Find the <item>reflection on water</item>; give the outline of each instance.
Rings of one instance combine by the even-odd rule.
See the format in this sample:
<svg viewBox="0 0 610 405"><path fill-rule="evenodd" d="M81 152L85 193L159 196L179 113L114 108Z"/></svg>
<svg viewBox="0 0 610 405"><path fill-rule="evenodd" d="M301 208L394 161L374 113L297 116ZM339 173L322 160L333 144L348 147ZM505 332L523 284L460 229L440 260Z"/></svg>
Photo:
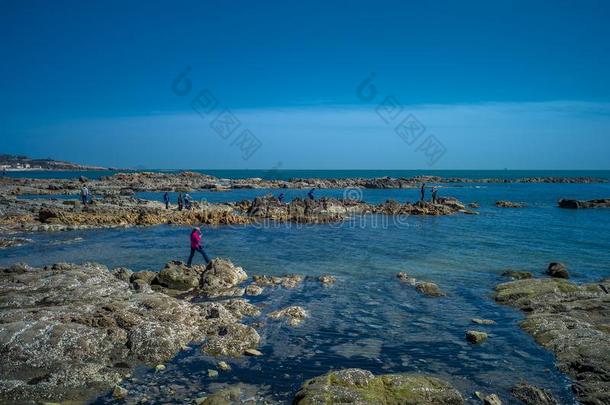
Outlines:
<svg viewBox="0 0 610 405"><path fill-rule="evenodd" d="M251 275L297 273L308 275L334 274L338 283L327 288L312 280L293 290L267 288L263 295L250 300L263 308L261 316L246 321L260 324L262 358L225 359L233 369L214 378L208 376L208 369L216 369L217 359L204 355L197 346L179 354L162 373L139 367L126 385L135 396L143 395L172 403L181 403L216 389L226 383L242 383L254 403L269 400L287 403L304 380L336 368L359 367L378 373L403 372L427 372L450 380L465 396L475 391L494 392L508 400L512 384L523 380L549 389L564 403L574 403L567 379L554 367L553 356L536 345L532 338L518 328L521 313L495 304L492 298L493 287L503 280L499 274L506 268L529 270L541 275L549 261L564 261L576 282L592 281L609 275L610 249L610 210L571 211L555 208L557 197L595 198L610 195L608 185L507 185L450 188L443 191L467 202L475 200L481 204L481 215L430 218L410 217L403 222L375 221L375 216L341 225L300 226L290 225L204 228L204 240L210 255L229 257ZM98 230L28 235L35 243L2 251L1 264L23 261L36 265L65 261L98 261L110 266L126 266L135 270L160 269L166 261L188 257L188 231L185 227L161 226L118 230ZM426 298L394 277L401 270L417 278L436 282L449 296L442 298ZM311 315L300 327L292 328L266 317L267 313L291 305L302 305ZM399 195L415 200L416 190L364 190L365 200L379 200ZM466 329L487 330L490 339L479 347L468 344L464 337ZM498 209L492 203L501 199L527 202L526 209ZM474 317L496 320L496 325L480 326L470 323ZM240 190L251 198L262 190ZM110 401L105 396L97 402Z"/></svg>

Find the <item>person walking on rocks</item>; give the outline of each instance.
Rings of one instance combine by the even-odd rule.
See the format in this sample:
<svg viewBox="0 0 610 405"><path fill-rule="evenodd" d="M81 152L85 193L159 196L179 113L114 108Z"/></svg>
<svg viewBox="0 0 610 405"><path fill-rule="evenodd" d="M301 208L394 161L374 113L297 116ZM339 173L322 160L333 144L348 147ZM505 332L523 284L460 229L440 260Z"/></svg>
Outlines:
<svg viewBox="0 0 610 405"><path fill-rule="evenodd" d="M210 264L210 260L203 248L201 244L202 233L200 227L194 227L190 235L190 240L191 246L190 255L186 266L191 267L192 262L195 252L201 253L206 263L206 264Z"/></svg>
<svg viewBox="0 0 610 405"><path fill-rule="evenodd" d="M309 194L307 194L310 200L315 200L314 193L315 189L313 188L307 193Z"/></svg>
<svg viewBox="0 0 610 405"><path fill-rule="evenodd" d="M88 204L87 203L88 198L89 194L89 191L86 185L83 185L81 188L81 200L84 205Z"/></svg>
<svg viewBox="0 0 610 405"><path fill-rule="evenodd" d="M420 199L422 202L425 201L425 195L426 183L422 183L420 191Z"/></svg>
<svg viewBox="0 0 610 405"><path fill-rule="evenodd" d="M185 204L184 204L186 209L189 210L192 208L192 200L191 196L187 193L186 193L184 198Z"/></svg>
<svg viewBox="0 0 610 405"><path fill-rule="evenodd" d="M278 200L280 204L282 204L284 200L285 194L282 192L281 192L278 197Z"/></svg>
<svg viewBox="0 0 610 405"><path fill-rule="evenodd" d="M433 187L432 190L432 203L435 204L437 203L437 199L438 187Z"/></svg>
<svg viewBox="0 0 610 405"><path fill-rule="evenodd" d="M165 192L163 198L165 205L166 209L169 209L169 206L170 200L168 192Z"/></svg>

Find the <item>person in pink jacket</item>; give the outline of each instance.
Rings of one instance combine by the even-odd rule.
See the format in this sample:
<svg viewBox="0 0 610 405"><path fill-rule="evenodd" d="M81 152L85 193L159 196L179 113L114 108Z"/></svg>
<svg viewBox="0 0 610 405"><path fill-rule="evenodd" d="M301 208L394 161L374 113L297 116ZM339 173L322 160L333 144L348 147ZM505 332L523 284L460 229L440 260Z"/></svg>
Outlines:
<svg viewBox="0 0 610 405"><path fill-rule="evenodd" d="M194 227L190 235L190 239L191 245L190 255L186 266L191 267L192 262L195 252L201 253L207 265L210 261L210 260L203 248L201 244L202 233L200 227Z"/></svg>

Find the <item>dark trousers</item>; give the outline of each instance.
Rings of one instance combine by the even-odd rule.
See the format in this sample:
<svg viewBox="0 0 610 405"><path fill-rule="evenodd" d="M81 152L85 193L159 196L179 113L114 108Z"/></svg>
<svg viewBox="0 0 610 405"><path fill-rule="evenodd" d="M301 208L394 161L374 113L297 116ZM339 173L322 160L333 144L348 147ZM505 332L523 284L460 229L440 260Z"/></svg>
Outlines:
<svg viewBox="0 0 610 405"><path fill-rule="evenodd" d="M81 199L83 204L86 204L87 202L87 195L81 195Z"/></svg>
<svg viewBox="0 0 610 405"><path fill-rule="evenodd" d="M208 264L209 264L211 260L210 259L207 255L206 253L200 245L198 248L193 248L191 247L190 255L187 264L187 266L191 266L192 260L194 256L195 252L197 252L201 253L207 265Z"/></svg>
<svg viewBox="0 0 610 405"><path fill-rule="evenodd" d="M165 201L165 205L166 209L169 209L169 201Z"/></svg>

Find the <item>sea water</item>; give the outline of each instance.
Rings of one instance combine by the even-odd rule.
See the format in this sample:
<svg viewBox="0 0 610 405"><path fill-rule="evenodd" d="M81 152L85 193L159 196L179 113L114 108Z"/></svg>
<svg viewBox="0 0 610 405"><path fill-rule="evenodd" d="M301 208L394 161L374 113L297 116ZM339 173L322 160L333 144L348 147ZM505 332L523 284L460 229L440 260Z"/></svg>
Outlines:
<svg viewBox="0 0 610 405"><path fill-rule="evenodd" d="M518 327L523 315L517 310L496 304L493 299L494 286L506 280L500 275L505 269L528 270L541 277L550 261L564 261L574 282L591 282L610 276L610 210L569 210L557 208L558 198L601 198L610 196L610 184L455 184L440 189L439 195L456 197L465 202L478 201L480 215L457 215L442 217L416 217L357 216L340 224L319 225L267 224L240 226L204 227L204 242L209 255L229 258L251 275L296 273L311 276L331 274L338 278L336 285L326 288L313 280L295 289L266 289L263 295L250 300L261 307L263 315L245 322L260 322L262 357L229 360L233 370L210 379L206 371L214 368L218 359L204 355L197 345L175 357L162 374L141 366L134 371L135 383L125 383L133 395L141 393L168 403L182 403L226 384L241 384L245 391L264 393L278 402L288 403L304 381L333 369L356 367L379 373L419 372L446 378L468 398L475 391L498 394L509 401L511 387L522 380L551 390L563 404L574 403L569 379L555 368L553 356ZM36 266L62 261L76 262L95 261L111 267L124 266L134 270L159 269L169 260L186 260L189 252L188 227L158 226L154 227L27 234L35 243L3 250L0 257L1 265L22 261ZM311 315L301 326L293 328L266 318L267 313L291 305L302 305ZM436 282L448 295L443 298L426 298L395 278L401 270L420 280ZM375 203L391 198L411 202L418 198L418 189L397 190L361 190L361 199ZM224 192L192 193L211 202L236 201L280 190L239 190ZM488 340L479 346L467 343L463 334L471 328L489 332ZM526 209L497 208L493 204L500 199L527 203ZM481 326L470 323L474 317L496 320L496 326ZM344 190L316 190L316 195L343 196ZM282 190L288 198L303 197L306 190ZM110 396L101 396L95 403L110 402ZM160 198L159 192L141 196Z"/></svg>

